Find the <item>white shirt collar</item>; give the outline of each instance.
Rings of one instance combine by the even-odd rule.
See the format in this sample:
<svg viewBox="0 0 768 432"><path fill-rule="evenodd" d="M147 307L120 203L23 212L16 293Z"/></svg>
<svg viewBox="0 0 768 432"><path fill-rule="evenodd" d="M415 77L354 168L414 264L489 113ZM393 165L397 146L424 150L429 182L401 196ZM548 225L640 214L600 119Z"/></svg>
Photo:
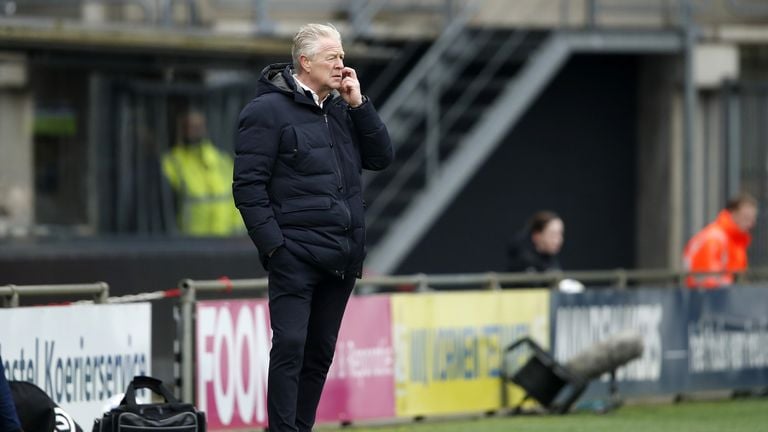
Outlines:
<svg viewBox="0 0 768 432"><path fill-rule="evenodd" d="M321 102L317 93L300 81L297 75L295 74L292 75L295 81L303 90L308 91L310 92L316 105L317 105L322 108L323 107L323 103L327 100L329 95L331 94L327 95L326 96Z"/></svg>

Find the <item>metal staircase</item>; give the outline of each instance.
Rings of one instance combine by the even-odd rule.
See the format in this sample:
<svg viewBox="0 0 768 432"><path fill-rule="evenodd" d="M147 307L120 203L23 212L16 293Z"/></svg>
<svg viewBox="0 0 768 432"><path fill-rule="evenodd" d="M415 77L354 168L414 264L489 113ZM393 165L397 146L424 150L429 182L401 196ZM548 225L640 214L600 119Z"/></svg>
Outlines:
<svg viewBox="0 0 768 432"><path fill-rule="evenodd" d="M444 161L451 156L463 137L488 109L504 87L544 39L547 33L539 31L474 29L466 25L474 10L468 6L446 29L412 69L410 73L387 99L380 112L396 145L396 161L387 171L366 173L366 189L368 237L369 244L375 244L417 194L435 179Z"/></svg>
<svg viewBox="0 0 768 432"><path fill-rule="evenodd" d="M391 273L492 153L573 52L620 53L643 52L680 52L682 45L680 34L673 32L613 32L590 30L573 32L561 31L550 32L521 30L473 29L457 19L442 35L382 107L381 112L396 145L397 159L390 169L366 177L368 243L372 246L366 266L375 273Z"/></svg>

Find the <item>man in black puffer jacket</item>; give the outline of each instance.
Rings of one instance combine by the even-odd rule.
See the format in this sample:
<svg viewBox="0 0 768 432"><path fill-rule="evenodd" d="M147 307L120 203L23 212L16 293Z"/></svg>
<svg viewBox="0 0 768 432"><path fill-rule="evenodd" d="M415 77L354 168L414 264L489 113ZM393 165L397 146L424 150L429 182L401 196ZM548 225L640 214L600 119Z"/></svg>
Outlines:
<svg viewBox="0 0 768 432"><path fill-rule="evenodd" d="M343 313L357 277L361 275L365 246L364 210L361 181L362 169L381 170L393 160L393 151L387 130L370 101L362 95L355 70L344 66L340 34L332 26L309 24L301 28L294 38L293 65L279 64L265 67L258 84L256 97L243 110L239 118L233 189L235 200L250 235L258 250L269 279L269 307L273 333L268 382L269 431L311 431L319 399L332 358Z"/></svg>

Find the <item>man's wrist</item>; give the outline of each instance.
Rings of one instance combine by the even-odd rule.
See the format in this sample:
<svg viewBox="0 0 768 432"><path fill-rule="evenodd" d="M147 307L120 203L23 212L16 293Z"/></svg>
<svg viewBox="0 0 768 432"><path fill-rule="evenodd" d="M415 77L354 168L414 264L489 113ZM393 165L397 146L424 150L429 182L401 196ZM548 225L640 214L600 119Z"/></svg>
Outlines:
<svg viewBox="0 0 768 432"><path fill-rule="evenodd" d="M352 104L348 105L350 106L350 109L357 109L359 108L367 102L368 100L367 96L363 95L359 104L354 105Z"/></svg>

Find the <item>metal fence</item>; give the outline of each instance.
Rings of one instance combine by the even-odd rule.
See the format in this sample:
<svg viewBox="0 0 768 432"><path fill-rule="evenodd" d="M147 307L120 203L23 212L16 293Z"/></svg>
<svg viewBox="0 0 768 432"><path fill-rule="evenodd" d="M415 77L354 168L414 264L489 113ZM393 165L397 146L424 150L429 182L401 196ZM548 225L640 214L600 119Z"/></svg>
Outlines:
<svg viewBox="0 0 768 432"><path fill-rule="evenodd" d="M429 275L424 274L391 276L368 276L358 281L357 287L374 286L380 289L404 289L414 292L425 292L448 289L469 289L496 290L526 286L555 287L562 280L575 279L589 286L624 289L650 286L680 288L689 273L661 269L655 270L628 270L618 269L607 271L556 272L540 274L500 273ZM180 385L182 399L189 402L194 401L194 332L195 304L200 296L221 298L230 296L235 293L252 293L257 297L264 296L268 285L267 278L233 280L224 279L210 280L183 280L179 283L181 311L177 336L180 342L180 367L175 371L181 375L175 377ZM109 286L103 282L87 284L33 285L26 286L6 285L0 286L0 305L7 307L18 307L20 297L35 296L91 296L92 300L82 301L103 304L148 300L169 297L167 293L150 293L134 295L123 298L109 298ZM737 283L742 285L768 280L768 268L756 268L737 275Z"/></svg>

